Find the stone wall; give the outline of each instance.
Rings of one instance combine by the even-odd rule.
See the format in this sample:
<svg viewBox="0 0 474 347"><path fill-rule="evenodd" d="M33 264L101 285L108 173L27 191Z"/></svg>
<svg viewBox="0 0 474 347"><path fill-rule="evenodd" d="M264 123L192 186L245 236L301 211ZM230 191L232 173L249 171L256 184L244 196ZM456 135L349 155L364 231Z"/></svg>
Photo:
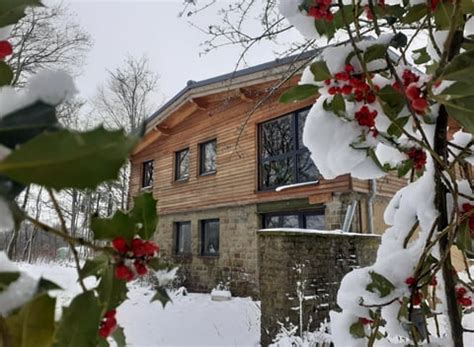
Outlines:
<svg viewBox="0 0 474 347"><path fill-rule="evenodd" d="M190 291L199 292L209 292L220 282L229 282L232 294L236 296L258 296L257 269L257 243L256 232L259 222L255 204L225 208L209 209L172 214L160 215L158 230L155 237L161 248L160 254L180 266L179 276L183 279L183 283ZM220 219L220 243L218 256L201 256L200 221L207 219ZM191 235L192 253L185 256L177 256L175 252L176 238L175 223L184 221L191 221Z"/></svg>
<svg viewBox="0 0 474 347"><path fill-rule="evenodd" d="M280 329L278 322L299 325L299 302L297 298L297 282L305 283L305 295L308 299L303 304L303 327L315 330L323 320L327 318L330 310L336 308L335 302L338 289L343 276L354 268L369 265L374 262L380 238L374 235L341 234L318 232L298 232L290 231L258 231L258 242L259 281L261 304L261 346L267 346L273 339Z"/></svg>

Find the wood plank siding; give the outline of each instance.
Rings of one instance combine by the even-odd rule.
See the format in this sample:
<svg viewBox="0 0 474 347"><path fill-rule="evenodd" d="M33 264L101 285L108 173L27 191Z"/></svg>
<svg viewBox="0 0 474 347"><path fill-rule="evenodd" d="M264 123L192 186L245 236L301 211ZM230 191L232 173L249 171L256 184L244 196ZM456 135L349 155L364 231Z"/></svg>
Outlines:
<svg viewBox="0 0 474 347"><path fill-rule="evenodd" d="M245 123L256 101L248 95L263 95L273 83L264 83L244 93L224 92L200 98L200 103L205 107L195 107L189 114L189 103L182 110L178 109L169 117L159 124L159 128L151 131L153 139L144 146L139 147L140 151L131 157L132 171L130 186L131 195L135 195L140 191L142 163L149 160L155 160L153 194L159 201L159 213L164 214L189 210L301 198L312 196L312 201L318 202L317 195L321 195L324 201L330 193L350 191L352 183L349 174L332 180L323 180L317 184L276 192L272 191L258 192L258 124L271 119L311 105L314 100L289 105L285 105L278 102L279 93L266 101L248 120L239 138L240 130ZM215 175L199 176L199 144L217 138L217 171ZM189 180L177 183L174 179L174 168L175 152L186 148L190 149ZM159 129L166 129L166 133L161 133ZM296 78L291 83L296 83Z"/></svg>

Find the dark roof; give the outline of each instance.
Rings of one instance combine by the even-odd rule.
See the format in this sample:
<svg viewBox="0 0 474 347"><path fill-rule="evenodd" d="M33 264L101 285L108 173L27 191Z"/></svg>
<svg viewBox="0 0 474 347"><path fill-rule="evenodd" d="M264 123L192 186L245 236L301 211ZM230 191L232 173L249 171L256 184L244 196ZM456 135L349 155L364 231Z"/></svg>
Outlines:
<svg viewBox="0 0 474 347"><path fill-rule="evenodd" d="M316 49L293 55L254 66L207 79L199 81L188 81L186 86L172 98L168 101L149 117L144 121L147 124L154 120L177 100L190 91L197 88L225 81L231 79L271 69L276 67L285 65L313 57L321 49Z"/></svg>

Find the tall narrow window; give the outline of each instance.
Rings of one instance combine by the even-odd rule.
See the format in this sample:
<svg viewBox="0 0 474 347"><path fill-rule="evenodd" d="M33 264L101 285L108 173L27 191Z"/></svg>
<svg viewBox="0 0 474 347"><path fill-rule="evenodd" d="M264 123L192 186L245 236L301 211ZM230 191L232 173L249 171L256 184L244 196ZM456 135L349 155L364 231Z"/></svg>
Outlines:
<svg viewBox="0 0 474 347"><path fill-rule="evenodd" d="M151 160L149 161L143 162L142 167L142 188L148 188L153 186L154 163L152 159Z"/></svg>
<svg viewBox="0 0 474 347"><path fill-rule="evenodd" d="M178 180L185 180L189 178L189 149L185 149L175 153L176 156L175 161L175 179Z"/></svg>
<svg viewBox="0 0 474 347"><path fill-rule="evenodd" d="M191 247L191 222L175 222L176 238L176 255L180 255L192 254Z"/></svg>
<svg viewBox="0 0 474 347"><path fill-rule="evenodd" d="M259 125L259 135L260 139L259 160L260 190L271 189L279 186L316 180L319 174L317 169L310 157L310 153L303 143L302 138L303 130L308 112L308 110L302 110L265 122Z"/></svg>
<svg viewBox="0 0 474 347"><path fill-rule="evenodd" d="M217 148L217 144L216 140L212 140L207 142L200 145L200 174L203 175L217 172L216 171L216 166Z"/></svg>
<svg viewBox="0 0 474 347"><path fill-rule="evenodd" d="M211 220L201 220L201 255L208 256L219 256L219 219L213 219Z"/></svg>

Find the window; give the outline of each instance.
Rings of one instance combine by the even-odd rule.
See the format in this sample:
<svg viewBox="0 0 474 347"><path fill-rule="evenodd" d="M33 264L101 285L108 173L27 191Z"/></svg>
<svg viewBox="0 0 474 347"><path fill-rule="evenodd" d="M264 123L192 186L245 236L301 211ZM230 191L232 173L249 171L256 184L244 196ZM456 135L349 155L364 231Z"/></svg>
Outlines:
<svg viewBox="0 0 474 347"><path fill-rule="evenodd" d="M309 151L303 144L302 139L304 126L308 112L308 110L301 110L263 123L259 125L260 150L259 159L260 190L273 189L279 186L316 180L319 175L318 171L311 159Z"/></svg>
<svg viewBox="0 0 474 347"><path fill-rule="evenodd" d="M176 254L179 255L192 254L191 247L191 222L175 222L176 238Z"/></svg>
<svg viewBox="0 0 474 347"><path fill-rule="evenodd" d="M200 174L203 175L216 172L216 162L217 144L216 140L212 140L207 142L200 145Z"/></svg>
<svg viewBox="0 0 474 347"><path fill-rule="evenodd" d="M263 215L263 228L267 229L276 228L293 228L326 230L324 211L320 211L294 212L271 213Z"/></svg>
<svg viewBox="0 0 474 347"><path fill-rule="evenodd" d="M143 162L142 167L142 188L146 188L154 186L153 185L153 180L154 164L153 159L149 161Z"/></svg>
<svg viewBox="0 0 474 347"><path fill-rule="evenodd" d="M219 253L219 219L213 219L211 220L201 220L201 255L208 256L217 256Z"/></svg>
<svg viewBox="0 0 474 347"><path fill-rule="evenodd" d="M175 153L176 157L175 158L175 179L178 180L185 180L189 178L189 149L185 149Z"/></svg>

